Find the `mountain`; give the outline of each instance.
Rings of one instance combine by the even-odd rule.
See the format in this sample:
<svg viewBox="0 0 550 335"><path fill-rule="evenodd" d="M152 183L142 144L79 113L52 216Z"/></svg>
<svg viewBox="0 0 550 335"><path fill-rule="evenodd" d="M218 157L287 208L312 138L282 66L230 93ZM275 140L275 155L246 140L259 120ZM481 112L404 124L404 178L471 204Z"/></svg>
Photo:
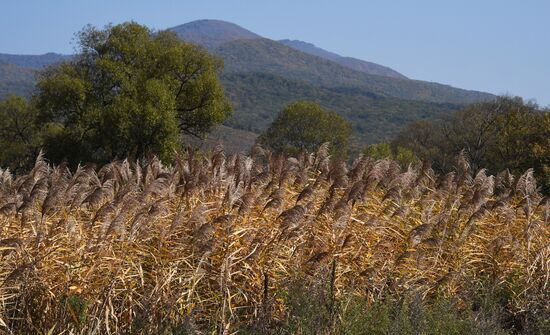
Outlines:
<svg viewBox="0 0 550 335"><path fill-rule="evenodd" d="M224 43L242 39L249 39L260 38L260 36L235 24L229 22L218 20L199 20L169 28L169 30L173 31L183 40L204 46L208 49L213 49Z"/></svg>
<svg viewBox="0 0 550 335"><path fill-rule="evenodd" d="M409 122L420 119L438 119L470 103L494 99L493 95L482 92L466 90L436 83L409 79L389 68L376 64L352 58L344 57L305 42L284 40L280 42L264 38L250 31L231 23L215 20L201 20L171 28L183 40L201 45L224 61L225 66L220 78L228 96L234 105L233 115L224 125L217 128L202 145L209 146L221 141L232 150L247 149L254 140L273 120L284 105L295 100L311 100L344 116L351 122L354 130L353 143L358 150L363 144L389 140ZM32 92L36 74L45 66L63 60L69 60L71 56L50 53L42 55L12 55L0 54L0 98L10 92L28 95Z"/></svg>
<svg viewBox="0 0 550 335"><path fill-rule="evenodd" d="M332 61L349 68L365 73L402 79L407 79L407 77L400 73L388 67L374 63L350 57L345 57L318 47L313 44L297 40L284 39L277 41L297 50Z"/></svg>
<svg viewBox="0 0 550 335"><path fill-rule="evenodd" d="M359 94L376 94L380 96L429 102L461 104L466 104L494 98L491 94L461 89L437 83L415 80L394 78L369 74L353 70L334 62L296 50L278 42L262 38L260 39L245 39L224 43L212 51L224 60L226 73L241 72L262 72L277 75L288 79L306 82L319 87L340 87L355 91Z"/></svg>
<svg viewBox="0 0 550 335"><path fill-rule="evenodd" d="M169 30L173 31L183 40L201 45L210 50L213 50L223 44L239 40L263 38L261 36L237 25L229 22L218 20L199 20L169 28ZM277 42L285 45L302 52L330 60L352 69L370 74L406 79L408 78L393 69L381 65L349 57L344 57L326 50L317 47L311 43L295 40L284 39Z"/></svg>
<svg viewBox="0 0 550 335"><path fill-rule="evenodd" d="M0 53L0 62L3 62L17 65L26 68L40 69L46 66L62 61L71 59L73 57L70 55L65 55L54 53L48 53L40 55L20 55L4 54Z"/></svg>

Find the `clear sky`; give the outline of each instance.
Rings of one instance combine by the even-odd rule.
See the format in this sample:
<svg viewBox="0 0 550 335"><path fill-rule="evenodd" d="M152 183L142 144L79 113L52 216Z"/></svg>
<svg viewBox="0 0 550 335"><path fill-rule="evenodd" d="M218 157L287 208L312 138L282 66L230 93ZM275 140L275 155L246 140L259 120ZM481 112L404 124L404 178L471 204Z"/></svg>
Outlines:
<svg viewBox="0 0 550 335"><path fill-rule="evenodd" d="M498 94L519 95L527 99L534 98L541 105L550 107L550 0L356 0L185 0L181 1L101 0L92 1L64 0L47 1L35 0L3 0L0 4L0 53L35 54L49 52L72 53L74 33L88 23L99 26L133 20L156 29L162 29L199 19L220 19L235 23L272 40L286 38L304 40L331 51L389 66L411 78L444 83L463 88L480 90Z"/></svg>

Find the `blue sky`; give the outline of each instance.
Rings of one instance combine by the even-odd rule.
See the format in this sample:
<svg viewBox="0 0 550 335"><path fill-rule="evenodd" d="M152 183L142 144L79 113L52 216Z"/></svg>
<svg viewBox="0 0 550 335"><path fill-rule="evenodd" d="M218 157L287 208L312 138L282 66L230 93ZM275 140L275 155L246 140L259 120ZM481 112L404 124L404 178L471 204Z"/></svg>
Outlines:
<svg viewBox="0 0 550 335"><path fill-rule="evenodd" d="M0 14L0 53L35 54L49 52L72 53L74 33L88 23L99 26L133 20L157 29L162 29L199 19L220 19L236 23L265 37L276 39L300 39L337 53L379 63L391 67L412 78L444 83L463 88L480 90L498 94L519 95L527 99L535 98L542 106L550 106L550 0L442 0L330 1L318 0L286 1L219 0L169 1L112 0L80 1L59 0L53 1L7 0L2 2Z"/></svg>

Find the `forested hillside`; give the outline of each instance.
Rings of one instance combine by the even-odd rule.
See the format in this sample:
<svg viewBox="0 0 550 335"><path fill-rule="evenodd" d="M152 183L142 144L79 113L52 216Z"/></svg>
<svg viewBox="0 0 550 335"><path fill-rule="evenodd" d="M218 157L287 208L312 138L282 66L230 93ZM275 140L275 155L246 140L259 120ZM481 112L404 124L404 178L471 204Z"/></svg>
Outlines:
<svg viewBox="0 0 550 335"><path fill-rule="evenodd" d="M33 88L36 74L35 70L0 61L0 99L5 98L8 94L29 95Z"/></svg>
<svg viewBox="0 0 550 335"><path fill-rule="evenodd" d="M399 132L403 125L418 119L428 119L439 118L455 110L459 110L460 105L445 103L432 103L399 99L377 95L372 93L348 87L317 87L309 83L287 79L277 75L259 72L226 73L222 78L226 92L234 104L236 113L225 123L232 127L258 133L267 127L273 120L277 112L286 104L292 101L299 100L313 101L339 113L351 121L354 131L354 142L358 144L371 143L390 139Z"/></svg>
<svg viewBox="0 0 550 335"><path fill-rule="evenodd" d="M398 79L381 76L371 75L349 69L334 62L304 53L268 39L243 39L223 44L213 52L224 60L226 73L237 72L265 72L280 75L289 79L304 81L321 87L341 87L352 88L384 96L410 100L464 104L491 99L493 95L481 92L459 89L446 85L414 80Z"/></svg>

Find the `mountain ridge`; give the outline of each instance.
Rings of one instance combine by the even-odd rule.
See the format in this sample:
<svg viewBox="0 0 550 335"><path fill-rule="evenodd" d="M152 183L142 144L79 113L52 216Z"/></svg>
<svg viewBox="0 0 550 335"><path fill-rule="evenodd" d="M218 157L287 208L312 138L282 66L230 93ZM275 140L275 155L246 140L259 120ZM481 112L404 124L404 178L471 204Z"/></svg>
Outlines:
<svg viewBox="0 0 550 335"><path fill-rule="evenodd" d="M277 41L279 42L293 48L306 53L330 60L338 63L346 67L362 72L378 75L402 79L408 79L406 76L396 71L389 67L363 60L351 57L342 56L336 53L320 48L313 44L299 40L293 40L286 39Z"/></svg>
<svg viewBox="0 0 550 335"><path fill-rule="evenodd" d="M71 59L74 56L70 55L67 55L50 52L44 54L38 55L12 54L0 53L0 62L3 62L17 65L23 67L28 68L39 69L52 64L62 61Z"/></svg>

